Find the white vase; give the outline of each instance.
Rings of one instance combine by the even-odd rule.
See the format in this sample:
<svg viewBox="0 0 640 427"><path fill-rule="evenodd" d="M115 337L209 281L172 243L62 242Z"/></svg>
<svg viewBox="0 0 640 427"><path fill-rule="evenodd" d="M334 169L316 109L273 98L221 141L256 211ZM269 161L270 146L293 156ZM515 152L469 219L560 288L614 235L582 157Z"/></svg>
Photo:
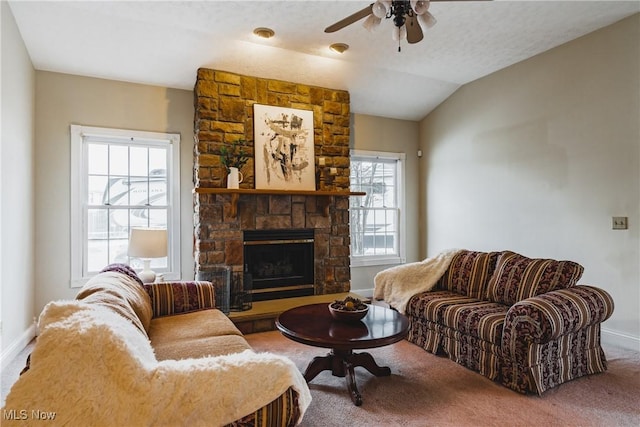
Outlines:
<svg viewBox="0 0 640 427"><path fill-rule="evenodd" d="M229 173L227 177L227 188L232 189L237 189L239 188L239 184L243 181L243 174L235 167L230 167L229 169Z"/></svg>

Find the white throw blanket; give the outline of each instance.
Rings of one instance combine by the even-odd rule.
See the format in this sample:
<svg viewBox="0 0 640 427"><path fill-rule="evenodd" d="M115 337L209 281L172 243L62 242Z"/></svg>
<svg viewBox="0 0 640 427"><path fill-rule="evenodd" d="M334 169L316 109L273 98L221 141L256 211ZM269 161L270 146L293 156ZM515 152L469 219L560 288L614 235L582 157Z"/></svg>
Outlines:
<svg viewBox="0 0 640 427"><path fill-rule="evenodd" d="M405 313L406 307L409 300L412 296L420 292L428 291L432 289L448 267L455 254L459 252L459 249L452 249L440 253L434 257L426 259L420 262L409 263L389 268L378 273L374 279L374 298L377 300L383 300L401 313Z"/></svg>
<svg viewBox="0 0 640 427"><path fill-rule="evenodd" d="M55 418L46 425L153 426L215 426L227 424L252 412L275 399L291 386L299 393L299 406L303 415L312 399L306 382L293 362L284 357L267 353L256 353L250 350L231 355L193 359L157 361L147 338L128 321L108 309L75 301L60 301L47 304L40 319L40 333L31 357L31 368L19 378L10 391L3 412L15 410L19 416L24 409L28 417L33 417L32 411L55 412ZM21 425L25 422L16 417L14 421L3 419L2 425Z"/></svg>

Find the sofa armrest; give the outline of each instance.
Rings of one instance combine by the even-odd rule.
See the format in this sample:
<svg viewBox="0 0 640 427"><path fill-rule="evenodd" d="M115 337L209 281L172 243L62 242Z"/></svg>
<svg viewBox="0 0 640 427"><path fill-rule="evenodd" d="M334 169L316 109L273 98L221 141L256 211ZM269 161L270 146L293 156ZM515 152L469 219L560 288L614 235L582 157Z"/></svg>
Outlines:
<svg viewBox="0 0 640 427"><path fill-rule="evenodd" d="M606 291L592 286L581 285L553 291L523 300L513 305L506 314L502 339L502 347L506 350L517 341L527 341L541 344L554 340L564 335L576 332L588 326L603 322L611 316L614 306L612 298Z"/></svg>
<svg viewBox="0 0 640 427"><path fill-rule="evenodd" d="M215 289L212 283L207 281L180 281L176 282L164 282L148 284L144 285L151 299L151 303L153 311L153 318L158 317L190 312L199 310L216 308L215 301Z"/></svg>

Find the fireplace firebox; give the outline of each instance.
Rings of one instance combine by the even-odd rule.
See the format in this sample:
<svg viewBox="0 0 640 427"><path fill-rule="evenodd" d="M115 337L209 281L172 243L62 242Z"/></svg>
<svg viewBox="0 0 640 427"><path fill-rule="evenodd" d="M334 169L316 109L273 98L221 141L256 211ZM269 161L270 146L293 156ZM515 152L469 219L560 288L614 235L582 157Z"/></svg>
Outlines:
<svg viewBox="0 0 640 427"><path fill-rule="evenodd" d="M314 291L314 229L288 229L282 230L244 230L244 269L245 281L249 280L251 284L252 301L259 301L313 295Z"/></svg>

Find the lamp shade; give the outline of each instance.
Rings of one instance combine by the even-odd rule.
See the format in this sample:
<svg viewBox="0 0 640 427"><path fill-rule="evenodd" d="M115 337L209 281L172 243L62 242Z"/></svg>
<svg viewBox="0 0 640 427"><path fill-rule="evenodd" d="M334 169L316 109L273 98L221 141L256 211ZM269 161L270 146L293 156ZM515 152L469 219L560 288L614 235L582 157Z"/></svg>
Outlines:
<svg viewBox="0 0 640 427"><path fill-rule="evenodd" d="M167 234L167 229L133 228L130 235L128 250L128 255L131 257L146 258L159 258L166 257L168 253Z"/></svg>

